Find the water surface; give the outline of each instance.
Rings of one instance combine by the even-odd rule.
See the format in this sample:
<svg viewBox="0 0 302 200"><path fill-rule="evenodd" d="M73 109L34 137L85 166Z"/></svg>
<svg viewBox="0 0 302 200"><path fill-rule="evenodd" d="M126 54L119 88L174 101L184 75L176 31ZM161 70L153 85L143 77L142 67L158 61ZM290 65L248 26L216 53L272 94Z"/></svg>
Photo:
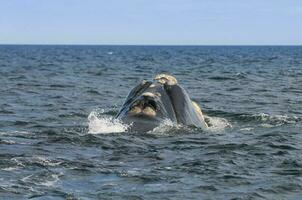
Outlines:
<svg viewBox="0 0 302 200"><path fill-rule="evenodd" d="M302 47L238 46L232 47L214 46L71 46L0 46L0 199L7 199L191 199L301 199L302 193ZM185 127L180 127L167 123L150 133L128 133L124 125L112 120L130 89L143 79L150 79L159 72L168 72L177 77L178 81L201 106L203 111L211 119L212 127L207 131Z"/></svg>

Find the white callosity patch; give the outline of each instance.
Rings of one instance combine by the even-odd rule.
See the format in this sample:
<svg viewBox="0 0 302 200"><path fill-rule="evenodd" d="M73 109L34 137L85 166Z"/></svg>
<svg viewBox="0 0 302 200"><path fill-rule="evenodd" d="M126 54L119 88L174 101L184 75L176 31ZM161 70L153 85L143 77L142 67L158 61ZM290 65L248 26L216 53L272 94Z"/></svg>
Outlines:
<svg viewBox="0 0 302 200"><path fill-rule="evenodd" d="M93 111L89 114L88 119L89 133L94 134L98 134L117 133L125 132L129 129L130 125L123 124L120 120L116 119L115 119L111 116L106 115L100 116L98 118L98 115L103 113L104 111L99 112L97 111Z"/></svg>
<svg viewBox="0 0 302 200"><path fill-rule="evenodd" d="M142 112L140 111L142 111L140 107L136 106L132 108L131 109L129 112L129 114L138 114Z"/></svg>
<svg viewBox="0 0 302 200"><path fill-rule="evenodd" d="M144 108L143 110L143 114L147 116L154 117L156 116L156 113L153 108L152 108L148 106L149 107Z"/></svg>
<svg viewBox="0 0 302 200"><path fill-rule="evenodd" d="M150 92L145 92L141 95L143 96L150 97L155 97L155 94L154 94Z"/></svg>
<svg viewBox="0 0 302 200"><path fill-rule="evenodd" d="M177 79L174 77L170 75L164 74L159 74L155 76L154 80L155 80L160 83L163 84L172 85L176 85L177 83Z"/></svg>

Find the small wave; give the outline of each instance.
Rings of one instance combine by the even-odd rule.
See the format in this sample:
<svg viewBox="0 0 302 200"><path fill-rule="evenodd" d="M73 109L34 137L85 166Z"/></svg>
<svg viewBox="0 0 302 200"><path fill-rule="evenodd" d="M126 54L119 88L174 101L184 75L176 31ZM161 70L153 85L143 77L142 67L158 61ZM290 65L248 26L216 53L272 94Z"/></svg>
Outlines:
<svg viewBox="0 0 302 200"><path fill-rule="evenodd" d="M7 171L13 171L18 170L21 168L19 167L7 167L0 170Z"/></svg>
<svg viewBox="0 0 302 200"><path fill-rule="evenodd" d="M247 78L247 74L242 72L241 72L234 74L225 76L221 75L217 76L213 76L209 77L210 80L221 81L235 80L240 79L245 79Z"/></svg>
<svg viewBox="0 0 302 200"><path fill-rule="evenodd" d="M13 163L14 161L14 166L7 167L2 169L2 170L7 171L13 171L18 170L26 166L17 158L12 158L10 159Z"/></svg>
<svg viewBox="0 0 302 200"><path fill-rule="evenodd" d="M113 118L114 117L106 115L102 115L106 111L102 110L100 111L93 111L89 114L88 119L89 130L88 133L93 134L98 134L117 133L125 132L128 130L130 126L125 124L124 124L118 120Z"/></svg>
<svg viewBox="0 0 302 200"><path fill-rule="evenodd" d="M207 79L219 81L232 80L236 80L236 78L234 77L220 76L214 76L210 77Z"/></svg>
<svg viewBox="0 0 302 200"><path fill-rule="evenodd" d="M42 175L46 178L45 179L41 179L38 174L33 174L26 176L21 179L21 183L22 182L26 184L31 184L39 186L53 187L59 180L60 182L60 177L63 176L63 172L58 172L60 173L51 174L47 173Z"/></svg>
<svg viewBox="0 0 302 200"><path fill-rule="evenodd" d="M232 125L224 118L217 117L213 117L205 116L205 120L209 126L208 130L212 132L219 132L225 130L227 128L232 128Z"/></svg>
<svg viewBox="0 0 302 200"><path fill-rule="evenodd" d="M255 128L251 127L245 127L238 130L245 131L251 131Z"/></svg>
<svg viewBox="0 0 302 200"><path fill-rule="evenodd" d="M157 134L163 134L176 133L180 130L188 132L194 132L197 130L201 131L220 132L226 129L227 128L231 128L232 126L226 119L217 117L212 117L206 116L206 122L207 122L209 126L208 129L204 130L202 130L187 126L183 126L176 123L173 123L171 120L167 119L162 122L159 126L148 132L148 133Z"/></svg>
<svg viewBox="0 0 302 200"><path fill-rule="evenodd" d="M9 131L7 132L0 132L0 136L32 136L33 134L34 133L23 131Z"/></svg>
<svg viewBox="0 0 302 200"><path fill-rule="evenodd" d="M165 121L164 119L162 123L161 121L161 124L152 130L150 131L148 131L148 133L155 134L167 134L171 132L171 131L175 129L179 129L180 127L181 126L177 124L172 122L171 120L167 119L165 119Z"/></svg>
<svg viewBox="0 0 302 200"><path fill-rule="evenodd" d="M48 180L44 181L46 182L41 182L40 185L48 187L52 187L56 185L55 184L61 179L58 178L64 174L62 172L58 174L52 174L50 178L52 179Z"/></svg>
<svg viewBox="0 0 302 200"><path fill-rule="evenodd" d="M1 109L0 112L2 114L15 114L15 112L9 110Z"/></svg>
<svg viewBox="0 0 302 200"><path fill-rule="evenodd" d="M295 116L281 115L271 115L264 113L260 113L258 114L248 115L244 115L240 116L241 119L245 121L252 121L261 122L261 126L264 127L270 128L276 126L280 126L286 124L294 124L302 120L300 118Z"/></svg>
<svg viewBox="0 0 302 200"><path fill-rule="evenodd" d="M54 167L59 165L63 163L60 161L56 161L49 158L38 156L35 156L31 157L26 157L28 158L21 157L17 157L11 158L11 161L15 163L14 166L8 167L1 170L6 170L6 171L19 169L28 166L33 166L33 165L37 166L50 167Z"/></svg>
<svg viewBox="0 0 302 200"><path fill-rule="evenodd" d="M0 137L0 144L8 144L6 145L16 144L16 142L12 140L2 140Z"/></svg>
<svg viewBox="0 0 302 200"><path fill-rule="evenodd" d="M63 162L58 161L60 162L55 162L52 160L51 159L39 156L35 156L31 161L33 163L43 166L48 167L46 166L50 166L52 167L60 165Z"/></svg>
<svg viewBox="0 0 302 200"><path fill-rule="evenodd" d="M273 122L290 123L295 123L299 121L299 118L295 116L279 115L269 115L264 113L260 113L262 114L256 115L253 116L260 117L261 121L265 121L264 122L268 121Z"/></svg>

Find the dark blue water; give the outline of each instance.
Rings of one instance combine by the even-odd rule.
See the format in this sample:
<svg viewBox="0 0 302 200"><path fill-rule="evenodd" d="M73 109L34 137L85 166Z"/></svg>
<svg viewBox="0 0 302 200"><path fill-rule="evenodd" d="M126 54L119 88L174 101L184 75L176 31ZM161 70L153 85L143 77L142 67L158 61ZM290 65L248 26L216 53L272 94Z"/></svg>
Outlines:
<svg viewBox="0 0 302 200"><path fill-rule="evenodd" d="M0 199L180 199L302 199L302 47L218 47L108 46L0 46ZM143 79L150 79L160 72L168 72L174 75L194 100L198 102L212 125L207 131L186 127L180 127L167 123L150 133L128 133L124 125L112 120L130 89Z"/></svg>

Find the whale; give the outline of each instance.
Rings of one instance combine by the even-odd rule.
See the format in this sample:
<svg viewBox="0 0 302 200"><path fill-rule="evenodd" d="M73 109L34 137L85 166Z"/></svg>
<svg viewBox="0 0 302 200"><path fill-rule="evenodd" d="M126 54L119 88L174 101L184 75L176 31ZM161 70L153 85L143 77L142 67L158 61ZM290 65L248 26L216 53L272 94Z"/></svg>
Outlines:
<svg viewBox="0 0 302 200"><path fill-rule="evenodd" d="M192 101L187 92L183 87L179 85L177 80L174 76L167 74L159 74L154 77L152 81L143 80L132 89L127 96L121 108L115 118L126 124L129 124L130 131L143 132L151 131L158 126L165 120L169 120L176 124L184 126L190 126L205 129L208 127L200 107L196 102Z"/></svg>

